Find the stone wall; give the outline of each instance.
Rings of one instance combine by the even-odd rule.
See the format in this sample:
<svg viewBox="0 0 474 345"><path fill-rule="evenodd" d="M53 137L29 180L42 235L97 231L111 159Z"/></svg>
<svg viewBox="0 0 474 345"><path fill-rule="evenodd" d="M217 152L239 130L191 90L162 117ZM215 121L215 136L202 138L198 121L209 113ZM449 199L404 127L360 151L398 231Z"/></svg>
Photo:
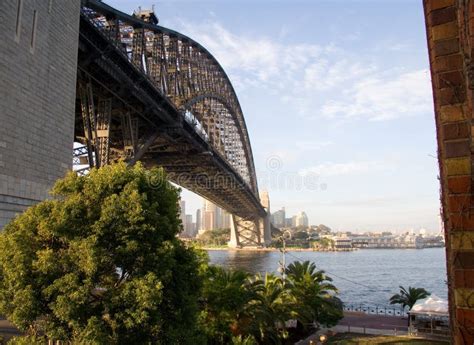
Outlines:
<svg viewBox="0 0 474 345"><path fill-rule="evenodd" d="M3 0L0 7L0 33L2 37L0 41L0 229L16 214L36 202L47 198L47 192L56 179L63 176L72 165L72 155L78 42L80 1L36 0Z"/></svg>
<svg viewBox="0 0 474 345"><path fill-rule="evenodd" d="M446 238L446 250L451 323L453 332L453 344L474 344L474 205L473 180L474 176L473 163L473 102L474 76L472 46L474 29L473 8L469 1L459 0L424 0L424 5L435 108L439 160L440 166L441 198Z"/></svg>

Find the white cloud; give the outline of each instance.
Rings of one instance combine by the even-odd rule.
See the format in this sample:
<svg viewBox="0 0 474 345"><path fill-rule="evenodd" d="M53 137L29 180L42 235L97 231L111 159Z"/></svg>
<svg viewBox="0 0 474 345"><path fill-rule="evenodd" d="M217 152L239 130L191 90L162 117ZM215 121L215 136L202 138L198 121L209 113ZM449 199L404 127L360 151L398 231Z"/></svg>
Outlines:
<svg viewBox="0 0 474 345"><path fill-rule="evenodd" d="M398 75L385 77L381 75L377 75L362 79L356 83L342 100L331 100L322 106L322 114L328 117L359 118L365 118L371 120L385 120L415 115L432 110L431 84L428 70L422 70L403 73Z"/></svg>
<svg viewBox="0 0 474 345"><path fill-rule="evenodd" d="M349 53L332 44L322 45L300 43L296 44L285 44L274 38L236 34L228 30L218 22L196 23L182 22L177 25L179 31L184 32L207 48L221 64L228 74L239 94L243 92L250 92L254 89L265 89L269 96L276 95L284 102L288 104L301 116L312 118L320 118L380 120L387 120L416 115L431 110L431 87L428 70L401 71L395 68L387 70L376 65L371 57L366 57ZM404 45L401 43L391 48L403 49Z"/></svg>
<svg viewBox="0 0 474 345"><path fill-rule="evenodd" d="M302 69L322 54L337 50L332 44L325 47L312 44L298 44L286 45L267 37L253 37L238 35L229 31L218 22L200 24L180 22L179 31L184 32L209 50L229 74L232 80L238 85L255 86L256 81L260 87L287 88L289 80L295 75L301 73Z"/></svg>
<svg viewBox="0 0 474 345"><path fill-rule="evenodd" d="M324 90L333 88L346 82L355 80L364 76L372 74L375 70L375 66L366 66L359 62L353 62L344 58L336 61L330 61L326 59L320 60L309 65L304 71L304 85L307 90Z"/></svg>
<svg viewBox="0 0 474 345"><path fill-rule="evenodd" d="M369 173L371 172L385 170L387 169L387 165L383 163L379 162L371 161L350 161L352 162L340 163L327 162L318 165L301 170L300 173L302 175L315 174L319 176L333 176L348 175Z"/></svg>

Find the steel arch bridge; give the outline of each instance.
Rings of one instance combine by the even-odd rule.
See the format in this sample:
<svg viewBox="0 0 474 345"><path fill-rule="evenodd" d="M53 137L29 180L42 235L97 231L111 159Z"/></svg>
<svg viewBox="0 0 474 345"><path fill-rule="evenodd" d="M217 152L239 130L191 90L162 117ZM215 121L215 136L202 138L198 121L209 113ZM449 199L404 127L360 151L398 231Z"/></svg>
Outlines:
<svg viewBox="0 0 474 345"><path fill-rule="evenodd" d="M236 94L228 77L216 59L200 44L177 32L157 25L158 20L152 11L140 11L131 16L123 13L97 0L82 0L81 7L76 102L75 141L84 144L74 150L75 162L88 164L81 172L123 159L131 164L140 161L147 166L162 166L167 172L170 180L204 197L232 213L231 232L231 246L259 246L267 244L271 239L268 212L269 204L262 205L259 197L252 151L244 117Z"/></svg>

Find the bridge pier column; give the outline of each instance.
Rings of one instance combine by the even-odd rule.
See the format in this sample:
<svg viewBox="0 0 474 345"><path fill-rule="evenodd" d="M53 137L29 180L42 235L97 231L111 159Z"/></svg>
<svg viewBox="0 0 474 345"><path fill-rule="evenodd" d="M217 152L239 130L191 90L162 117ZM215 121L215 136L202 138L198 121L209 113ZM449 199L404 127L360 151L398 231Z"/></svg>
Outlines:
<svg viewBox="0 0 474 345"><path fill-rule="evenodd" d="M271 237L270 220L269 216L253 218L244 218L233 215L231 217L231 238L228 244L228 246L232 248L249 247L260 247L269 245L271 241Z"/></svg>
<svg viewBox="0 0 474 345"><path fill-rule="evenodd" d="M260 231L264 246L268 246L271 242L271 229L270 214L266 213L268 214L264 217L260 219Z"/></svg>

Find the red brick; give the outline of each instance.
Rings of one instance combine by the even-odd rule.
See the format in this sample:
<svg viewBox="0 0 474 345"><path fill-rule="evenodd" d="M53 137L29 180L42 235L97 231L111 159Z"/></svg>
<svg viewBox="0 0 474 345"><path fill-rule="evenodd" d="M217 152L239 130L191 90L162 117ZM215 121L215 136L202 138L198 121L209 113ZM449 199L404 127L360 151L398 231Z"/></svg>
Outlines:
<svg viewBox="0 0 474 345"><path fill-rule="evenodd" d="M449 193L458 194L465 194L470 192L471 190L471 177L469 176L457 176L455 177L451 177L447 179L448 191Z"/></svg>
<svg viewBox="0 0 474 345"><path fill-rule="evenodd" d="M473 288L474 286L474 269L470 269L466 270L454 270L454 288Z"/></svg>
<svg viewBox="0 0 474 345"><path fill-rule="evenodd" d="M451 268L458 269L474 269L474 256L472 252L470 251L458 251L453 253L453 267Z"/></svg>
<svg viewBox="0 0 474 345"><path fill-rule="evenodd" d="M439 106L462 103L465 101L466 97L464 87L460 87L456 88L447 88L438 90L436 94L436 99Z"/></svg>
<svg viewBox="0 0 474 345"><path fill-rule="evenodd" d="M456 335L455 341L455 345L469 345L474 344L474 331L472 328L456 327L457 331L456 333L460 335Z"/></svg>
<svg viewBox="0 0 474 345"><path fill-rule="evenodd" d="M438 83L437 87L442 88L443 88L462 85L465 82L463 73L459 71L450 71L452 72L440 73L437 75Z"/></svg>
<svg viewBox="0 0 474 345"><path fill-rule="evenodd" d="M456 331L455 331L453 336L454 340L453 345L459 345L474 344L474 339L472 335L473 334L468 334L464 335L463 333L467 333L466 331L459 327L456 327Z"/></svg>
<svg viewBox="0 0 474 345"><path fill-rule="evenodd" d="M454 5L455 1L453 0L427 0L426 3L426 7L428 12L430 12L439 9Z"/></svg>
<svg viewBox="0 0 474 345"><path fill-rule="evenodd" d="M444 153L446 158L451 158L458 157L469 156L471 152L470 147L470 140L465 140L461 141L449 141L444 143L445 152Z"/></svg>
<svg viewBox="0 0 474 345"><path fill-rule="evenodd" d="M446 7L448 8L444 8L432 11L429 15L428 18L430 25L433 26L443 24L457 19L456 14L456 8L454 7Z"/></svg>
<svg viewBox="0 0 474 345"><path fill-rule="evenodd" d="M467 122L464 122L460 123L456 123L446 124L441 127L442 131L442 138L445 140L453 139L470 138L470 130L469 123Z"/></svg>
<svg viewBox="0 0 474 345"><path fill-rule="evenodd" d="M474 213L471 215L467 213L462 213L464 214L449 214L448 221L448 228L453 230L454 231L460 230L467 231L474 231Z"/></svg>
<svg viewBox="0 0 474 345"><path fill-rule="evenodd" d="M449 195L448 198L448 211L452 213L469 211L470 207L471 197L470 195Z"/></svg>
<svg viewBox="0 0 474 345"><path fill-rule="evenodd" d="M461 70L463 67L463 59L461 54L457 54L453 55L441 56L434 59L434 69L436 72L440 72L456 70Z"/></svg>
<svg viewBox="0 0 474 345"><path fill-rule="evenodd" d="M452 39L435 41L434 42L433 52L435 57L452 54L459 52L459 41L456 37Z"/></svg>

